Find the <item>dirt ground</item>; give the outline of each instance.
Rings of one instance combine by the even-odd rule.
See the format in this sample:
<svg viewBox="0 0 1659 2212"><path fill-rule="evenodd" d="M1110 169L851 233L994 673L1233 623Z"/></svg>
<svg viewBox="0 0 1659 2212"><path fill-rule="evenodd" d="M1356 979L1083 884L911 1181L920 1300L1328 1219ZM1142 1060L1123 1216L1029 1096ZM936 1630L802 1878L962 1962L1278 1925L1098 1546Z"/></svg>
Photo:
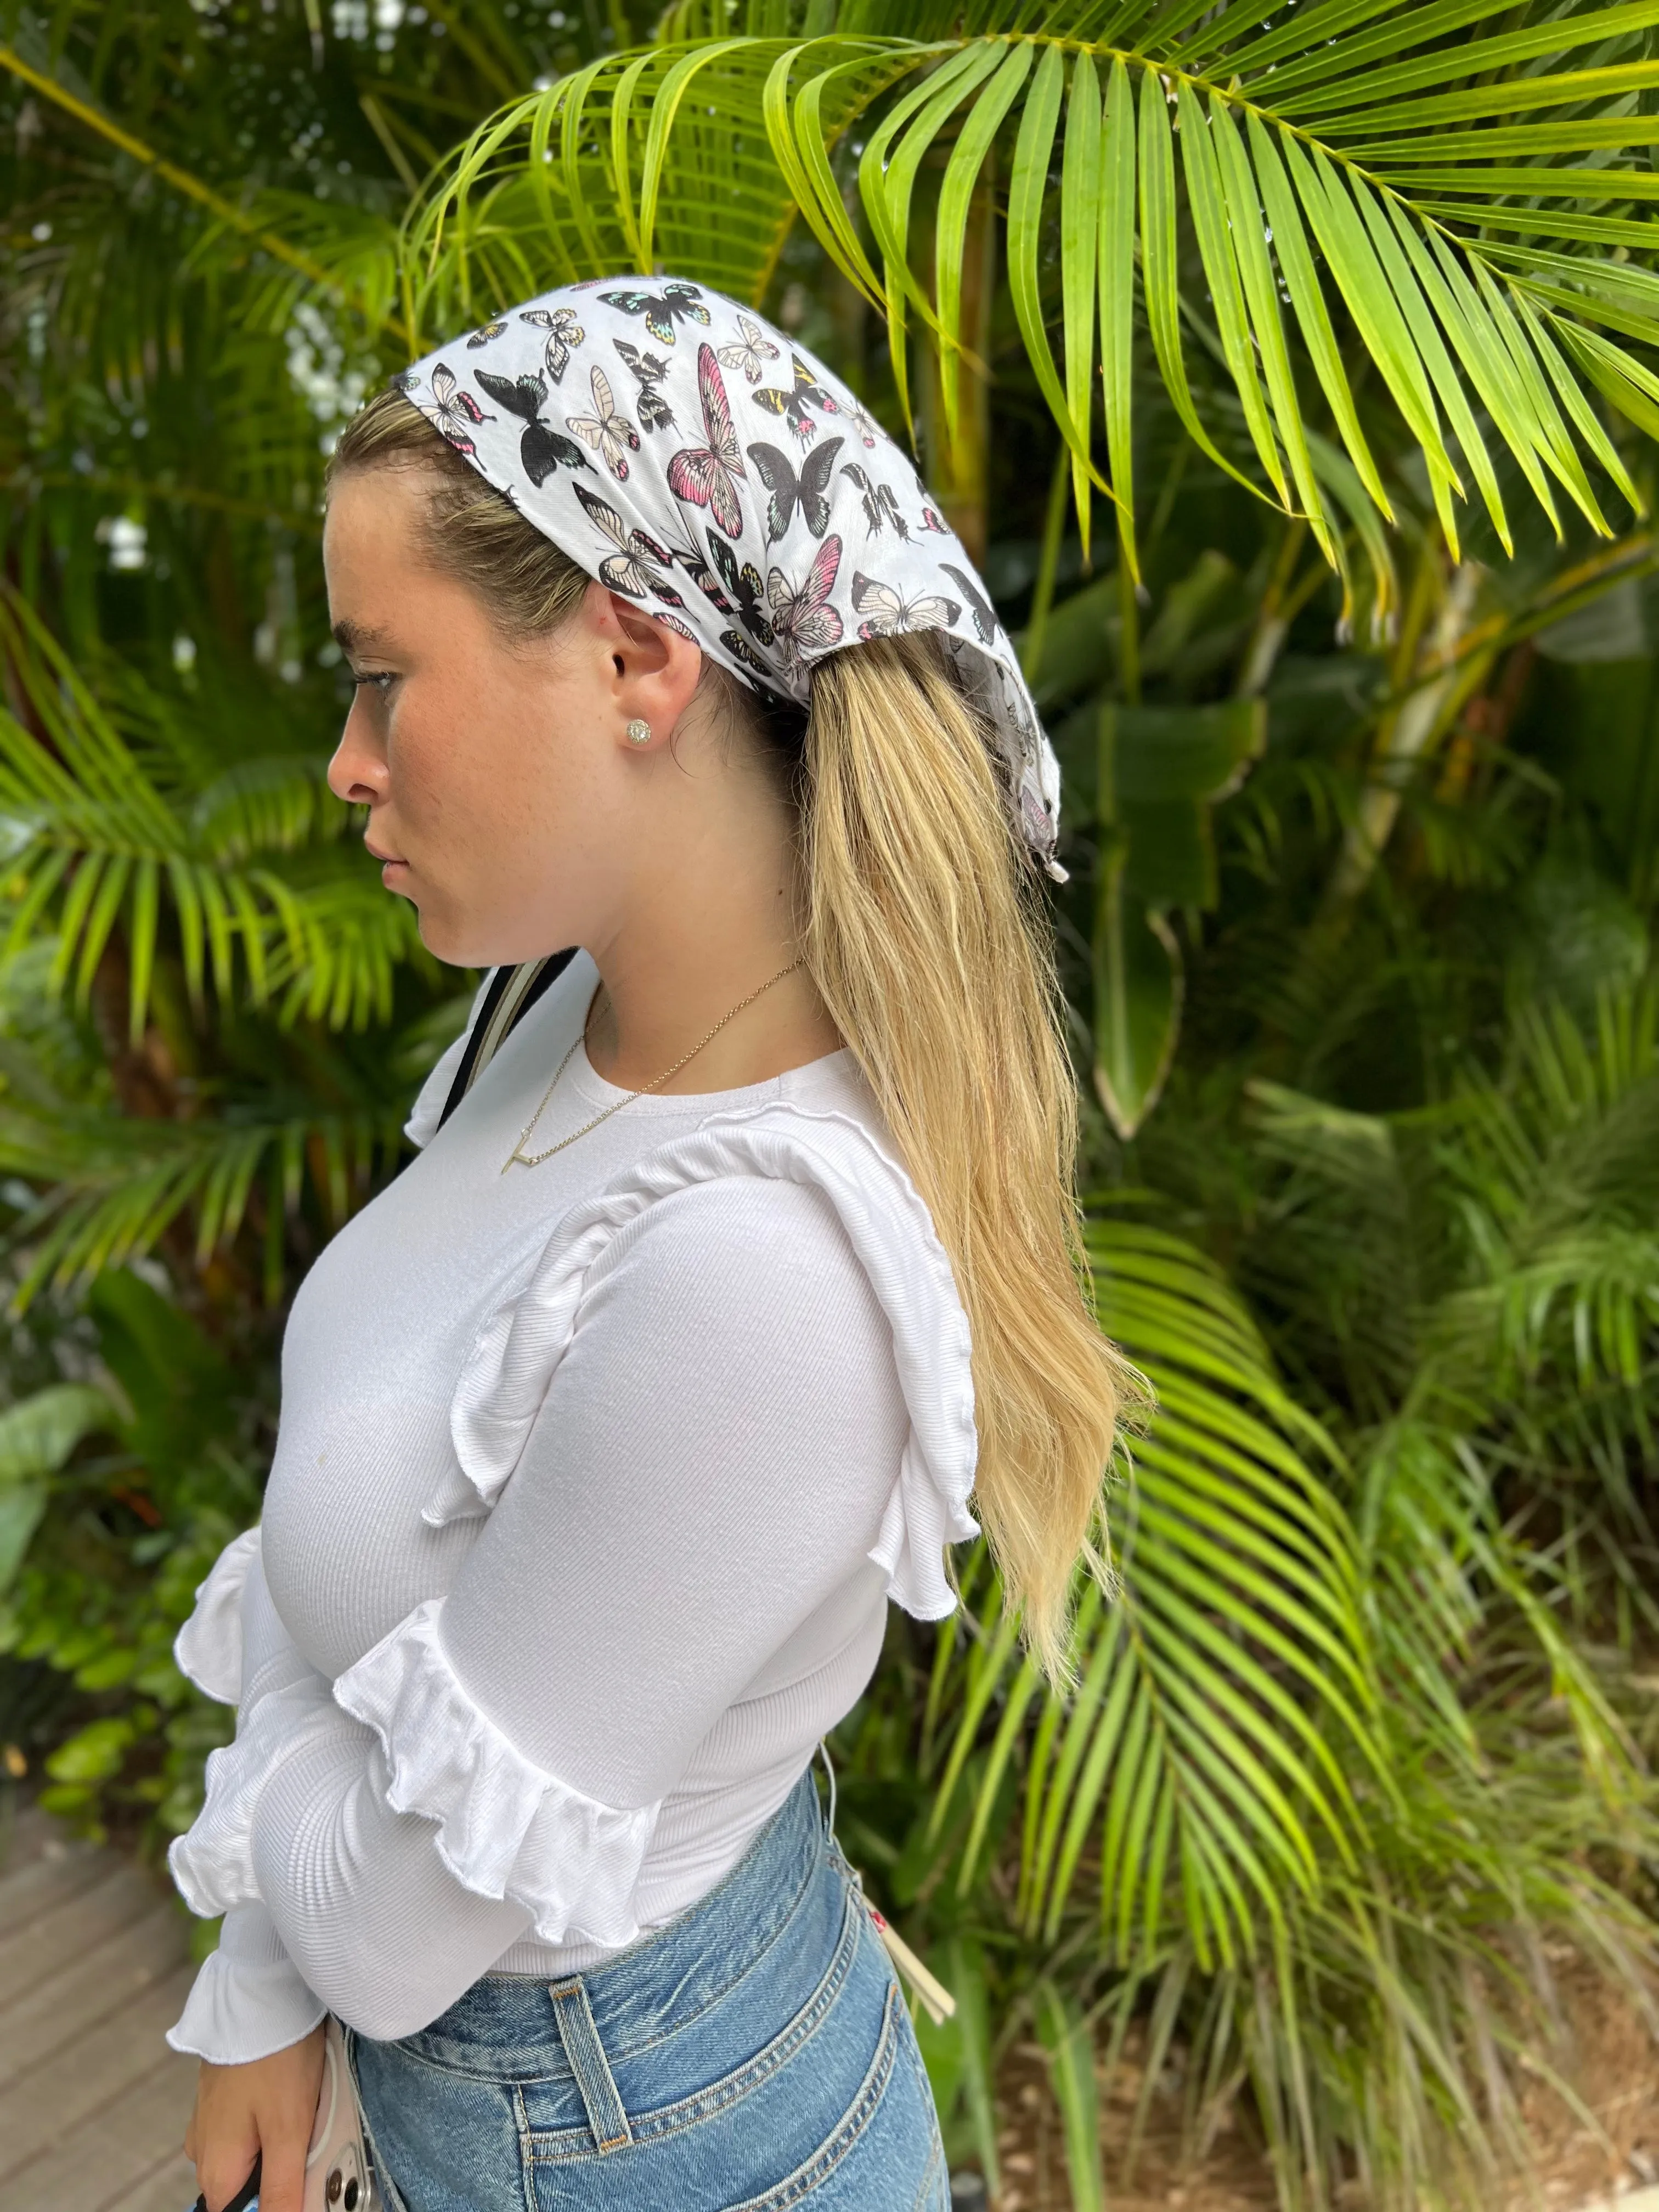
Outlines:
<svg viewBox="0 0 1659 2212"><path fill-rule="evenodd" d="M1537 2173L1530 2186L1519 2176L1496 2202L1492 2212L1563 2212L1659 2179L1659 2053L1638 2008L1589 1972L1565 1972L1560 1985L1573 2057L1567 2076L1599 2124L1600 2135L1537 2075L1528 2080L1521 2098L1523 2119L1537 2150ZM1110 2212L1273 2212L1277 2203L1269 2163L1246 2110L1237 2110L1224 2121L1204 2157L1184 2162L1181 2145L1182 2098L1178 2072L1169 2071L1152 2093L1149 2119L1133 2170L1126 2172L1125 2154L1144 2076L1133 2042L1103 2106ZM999 2143L1006 2185L994 2212L1071 2212L1060 2113L1049 2091L1042 2047L1028 2042L1012 2051L1000 2085L1006 2121ZM1342 2212L1367 2212L1364 2197L1353 2189Z"/></svg>

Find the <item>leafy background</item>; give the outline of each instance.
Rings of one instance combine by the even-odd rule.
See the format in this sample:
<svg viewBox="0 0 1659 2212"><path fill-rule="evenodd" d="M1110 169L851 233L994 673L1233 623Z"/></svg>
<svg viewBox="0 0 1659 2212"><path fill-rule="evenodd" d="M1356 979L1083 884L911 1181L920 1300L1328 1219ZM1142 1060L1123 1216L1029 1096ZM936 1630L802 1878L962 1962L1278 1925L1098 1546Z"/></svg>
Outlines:
<svg viewBox="0 0 1659 2212"><path fill-rule="evenodd" d="M223 1719L179 1680L168 1647L206 1565L259 1508L285 1304L320 1244L397 1170L408 1096L460 1021L473 981L429 960L322 781L344 697L317 562L321 468L340 422L414 350L565 276L665 266L749 296L836 366L920 458L1021 647L1066 767L1066 886L1054 900L1085 1119L1080 1173L1102 1320L1156 1382L1159 1411L1114 1486L1115 1587L1080 1589L1074 1686L1054 1692L1024 1662L987 1561L967 1561L963 1614L936 1633L896 1619L881 1672L836 1740L842 1834L889 1911L958 1994L953 2022L920 2021L953 2152L1012 2207L1024 2184L1002 2164L1011 2055L1040 2048L1079 2208L1126 2186L1154 2081L1179 2073L1192 2150L1236 2123L1261 2143L1285 2208L1487 2202L1528 2154L1529 2080L1584 2118L1565 1990L1588 1973L1656 2025L1654 1422L1659 1409L1659 1007L1650 944L1659 887L1658 565L1651 534L1659 4L888 4L883 0L400 5L400 0L70 0L0 9L5 221L0 312L0 1218L11 1322L0 1364L0 1735L13 1780L152 1852L189 1821ZM1131 2049L1146 2085L1125 2148L1101 2115Z"/></svg>

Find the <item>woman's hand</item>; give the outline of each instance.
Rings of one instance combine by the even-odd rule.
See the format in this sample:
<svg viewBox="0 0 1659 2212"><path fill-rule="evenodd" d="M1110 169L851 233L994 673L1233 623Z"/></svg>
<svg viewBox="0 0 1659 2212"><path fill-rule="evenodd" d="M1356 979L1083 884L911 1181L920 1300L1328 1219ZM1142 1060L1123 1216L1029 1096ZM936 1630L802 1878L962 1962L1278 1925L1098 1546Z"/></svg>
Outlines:
<svg viewBox="0 0 1659 2212"><path fill-rule="evenodd" d="M257 2156L263 2159L259 2212L301 2212L305 2160L315 2118L324 2061L325 2026L320 2024L301 2041L258 2061L228 2066L201 2063L194 2112L185 2138L185 2154L193 2161L209 2212L219 2212L242 2191Z"/></svg>

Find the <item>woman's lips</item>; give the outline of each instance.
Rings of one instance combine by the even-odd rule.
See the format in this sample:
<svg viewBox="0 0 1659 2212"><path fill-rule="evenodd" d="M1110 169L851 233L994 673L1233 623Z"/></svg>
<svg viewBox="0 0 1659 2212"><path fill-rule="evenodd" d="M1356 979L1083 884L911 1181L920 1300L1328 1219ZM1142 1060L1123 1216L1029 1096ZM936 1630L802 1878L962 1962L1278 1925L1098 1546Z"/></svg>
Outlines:
<svg viewBox="0 0 1659 2212"><path fill-rule="evenodd" d="M382 862L381 872L383 884L390 886L396 878L396 872L408 868L408 863L400 858L381 853L372 846L367 846L371 856Z"/></svg>

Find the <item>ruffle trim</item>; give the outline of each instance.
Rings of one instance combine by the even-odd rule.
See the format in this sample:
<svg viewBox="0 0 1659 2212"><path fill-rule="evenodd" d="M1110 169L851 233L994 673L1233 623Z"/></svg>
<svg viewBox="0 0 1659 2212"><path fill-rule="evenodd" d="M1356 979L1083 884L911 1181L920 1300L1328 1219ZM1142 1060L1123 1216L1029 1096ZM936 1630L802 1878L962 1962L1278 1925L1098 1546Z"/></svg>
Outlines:
<svg viewBox="0 0 1659 2212"><path fill-rule="evenodd" d="M896 1482L870 1558L887 1574L889 1596L916 1619L943 1619L957 1602L945 1571L945 1547L979 1534L969 1507L977 1455L969 1328L947 1257L924 1203L905 1172L850 1115L770 1103L720 1118L637 1160L610 1188L571 1209L525 1282L483 1322L452 1401L451 1429L458 1467L423 1508L423 1519L434 1527L492 1510L513 1474L575 1328L589 1271L617 1236L653 1203L699 1182L753 1175L813 1185L832 1202L892 1330L893 1350L911 1424Z"/></svg>
<svg viewBox="0 0 1659 2212"><path fill-rule="evenodd" d="M252 1821L255 1805L275 1767L313 1733L333 1722L334 1706L324 1678L309 1673L305 1680L263 1696L243 1718L234 1743L210 1753L206 1763L204 1802L192 1826L169 1846L168 1864L174 1883L190 1910L199 1917L212 1918L260 1896L252 1859Z"/></svg>
<svg viewBox="0 0 1659 2212"><path fill-rule="evenodd" d="M335 1702L378 1735L388 1769L386 1800L394 1811L416 1814L437 1824L437 1853L459 1883L477 1895L517 1904L532 1911L536 1936L550 1944L583 1941L613 1948L632 1942L639 1932L632 1900L659 1807L615 1809L584 1796L529 1761L472 1701L452 1671L439 1635L441 1599L422 1604L334 1684Z"/></svg>
<svg viewBox="0 0 1659 2212"><path fill-rule="evenodd" d="M235 1705L241 1697L243 1662L242 1605L245 1585L261 1545L260 1529L257 1525L237 1536L225 1547L204 1582L197 1588L195 1608L173 1640L173 1656L181 1673L208 1696L221 1703Z"/></svg>

